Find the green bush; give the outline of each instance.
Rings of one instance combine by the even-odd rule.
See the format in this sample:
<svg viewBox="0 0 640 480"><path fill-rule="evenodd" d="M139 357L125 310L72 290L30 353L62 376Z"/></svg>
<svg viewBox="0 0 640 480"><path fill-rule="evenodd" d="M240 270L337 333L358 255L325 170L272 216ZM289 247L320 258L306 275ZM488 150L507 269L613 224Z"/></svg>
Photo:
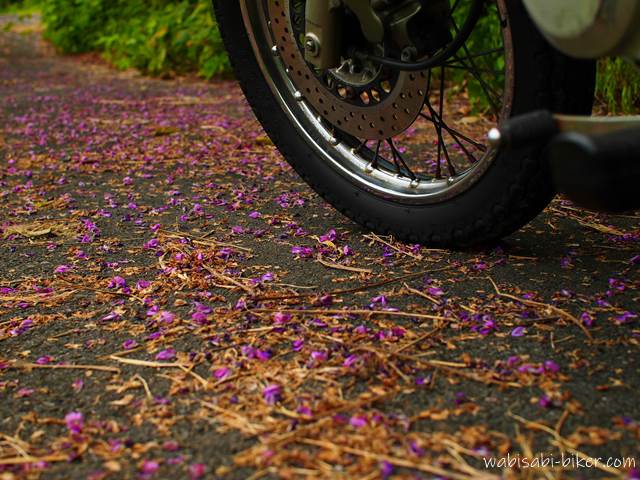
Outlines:
<svg viewBox="0 0 640 480"><path fill-rule="evenodd" d="M602 59L598 65L598 78L596 90L596 95L599 103L605 105L610 112L616 114L637 112L640 105L640 70L633 65L619 58Z"/></svg>
<svg viewBox="0 0 640 480"><path fill-rule="evenodd" d="M14 12L20 13L25 10L29 11L35 8L39 2L36 0L0 0L0 12L7 12L16 13Z"/></svg>
<svg viewBox="0 0 640 480"><path fill-rule="evenodd" d="M135 68L152 75L163 75L196 71L206 79L229 70L229 65L208 0L41 0L41 7L46 30L45 36L61 51L67 53L98 51L103 52L104 57L119 68ZM640 73L632 66L617 58L600 61L597 89L598 100L612 113L629 113L637 110L640 96ZM499 46L500 29L495 20L494 7L490 7L467 43L474 53ZM475 106L483 110L488 107L481 85L477 80L458 70L451 79L465 83ZM498 55L477 60L480 66L488 71L501 71L504 60ZM0 9L33 3L38 0L0 0ZM494 77L488 74L483 80L498 90L503 81L501 74ZM461 24L463 17L457 19Z"/></svg>
<svg viewBox="0 0 640 480"><path fill-rule="evenodd" d="M0 0L0 11L2 11L6 10L15 5L21 3L19 0Z"/></svg>
<svg viewBox="0 0 640 480"><path fill-rule="evenodd" d="M216 24L211 13L209 0L42 0L42 11L46 37L63 53L77 53L101 50L107 60L122 69L133 67L152 75L164 75L194 71L207 78L229 70L229 65Z"/></svg>

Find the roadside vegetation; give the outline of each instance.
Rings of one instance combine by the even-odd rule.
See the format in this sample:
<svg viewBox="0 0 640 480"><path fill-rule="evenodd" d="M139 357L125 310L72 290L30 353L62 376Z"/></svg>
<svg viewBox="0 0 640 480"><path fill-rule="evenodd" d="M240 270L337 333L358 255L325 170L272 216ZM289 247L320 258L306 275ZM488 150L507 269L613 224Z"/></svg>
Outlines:
<svg viewBox="0 0 640 480"><path fill-rule="evenodd" d="M26 12L41 11L45 29L45 36L62 53L100 52L104 58L119 69L136 68L148 75L166 77L187 73L195 73L206 79L230 72L230 66L224 50L218 29L212 14L210 0L0 0L0 11ZM600 62L597 89L597 96L600 109L615 114L636 112L640 106L640 73L635 67L620 59L608 59ZM492 47L491 43L495 41L496 25L485 21L474 37ZM472 98L479 94L479 87L469 80L467 87Z"/></svg>

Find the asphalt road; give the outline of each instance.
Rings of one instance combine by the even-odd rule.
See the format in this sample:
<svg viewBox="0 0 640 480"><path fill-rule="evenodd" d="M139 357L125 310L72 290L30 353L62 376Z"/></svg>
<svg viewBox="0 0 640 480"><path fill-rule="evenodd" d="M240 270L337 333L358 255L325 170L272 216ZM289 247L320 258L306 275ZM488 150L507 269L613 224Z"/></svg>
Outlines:
<svg viewBox="0 0 640 480"><path fill-rule="evenodd" d="M640 467L640 333L639 312L640 216L592 214L559 199L529 225L498 244L477 251L451 252L403 245L365 232L330 208L298 179L261 131L234 81L162 80L112 70L92 59L60 57L38 39L37 24L18 24L0 36L0 478L300 478L433 478L474 478L491 474L517 478L637 477ZM562 451L571 458L632 457L637 467L527 468L485 469L483 458L545 454L559 459Z"/></svg>

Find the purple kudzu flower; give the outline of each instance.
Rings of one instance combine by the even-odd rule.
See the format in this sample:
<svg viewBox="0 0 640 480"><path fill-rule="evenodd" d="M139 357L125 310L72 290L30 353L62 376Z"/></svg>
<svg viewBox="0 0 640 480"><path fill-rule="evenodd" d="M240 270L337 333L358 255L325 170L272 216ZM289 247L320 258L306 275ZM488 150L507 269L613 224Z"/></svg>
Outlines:
<svg viewBox="0 0 640 480"><path fill-rule="evenodd" d="M167 440L169 441L164 442L162 446L163 450L171 452L175 452L179 450L180 448L179 444L175 441L171 440Z"/></svg>
<svg viewBox="0 0 640 480"><path fill-rule="evenodd" d="M545 360L543 364L544 369L546 372L555 373L559 372L560 369L559 365L555 362L551 360Z"/></svg>
<svg viewBox="0 0 640 480"><path fill-rule="evenodd" d="M381 472L383 479L387 478L393 474L394 468L392 464L387 461L383 461L380 466Z"/></svg>
<svg viewBox="0 0 640 480"><path fill-rule="evenodd" d="M280 386L276 384L268 384L263 390L263 396L267 404L273 405L279 401L281 397L282 390Z"/></svg>
<svg viewBox="0 0 640 480"><path fill-rule="evenodd" d="M424 448L423 448L415 441L411 441L409 447L411 452L415 455L419 457L423 457L426 453Z"/></svg>
<svg viewBox="0 0 640 480"><path fill-rule="evenodd" d="M352 427L357 428L361 428L366 426L367 425L367 421L366 417L358 415L355 415L350 418L349 422Z"/></svg>
<svg viewBox="0 0 640 480"><path fill-rule="evenodd" d="M82 412L69 412L65 417L66 426L71 433L76 434L81 433L84 426L84 420Z"/></svg>
<svg viewBox="0 0 640 480"><path fill-rule="evenodd" d="M292 315L291 314L287 314L280 312L276 312L274 315L274 323L277 325L283 325L287 323L292 317Z"/></svg>
<svg viewBox="0 0 640 480"><path fill-rule="evenodd" d="M627 473L628 476L627 477L628 480L640 480L640 469L632 468Z"/></svg>
<svg viewBox="0 0 640 480"><path fill-rule="evenodd" d="M103 317L102 318L103 321L119 320L121 317L117 312L113 311Z"/></svg>
<svg viewBox="0 0 640 480"><path fill-rule="evenodd" d="M593 326L594 321L592 316L587 312L582 312L581 316L580 314L580 319L584 326L589 327Z"/></svg>
<svg viewBox="0 0 640 480"><path fill-rule="evenodd" d="M269 360L272 356L271 352L267 350L257 350L255 353L256 358L260 360L261 361L265 361Z"/></svg>
<svg viewBox="0 0 640 480"><path fill-rule="evenodd" d="M143 248L148 249L150 250L155 249L159 246L159 240L154 238L150 240L143 245Z"/></svg>
<svg viewBox="0 0 640 480"><path fill-rule="evenodd" d="M45 365L50 363L53 361L53 357L52 357L48 355L45 355L40 357L36 360L36 364L41 365Z"/></svg>
<svg viewBox="0 0 640 480"><path fill-rule="evenodd" d="M63 274L68 272L72 270L72 267L68 265L59 265L59 266L55 268L54 273L59 274Z"/></svg>
<svg viewBox="0 0 640 480"><path fill-rule="evenodd" d="M352 354L348 356L347 356L343 362L343 366L347 368L349 368L353 366L359 361L360 357L356 354Z"/></svg>
<svg viewBox="0 0 640 480"><path fill-rule="evenodd" d="M384 295L380 295L380 296L373 297L371 300L372 304L378 304L378 303L383 306L386 306L387 304L387 300L385 296Z"/></svg>
<svg viewBox="0 0 640 480"><path fill-rule="evenodd" d="M234 252L231 248L227 247L222 247L224 248L220 249L216 255L216 257L226 260L230 258L233 254Z"/></svg>
<svg viewBox="0 0 640 480"><path fill-rule="evenodd" d="M142 280L138 280L136 284L137 289L142 290L146 289L147 288L151 285L151 282L144 280L140 279Z"/></svg>
<svg viewBox="0 0 640 480"><path fill-rule="evenodd" d="M123 349L126 350L130 350L138 346L138 343L135 341L137 340L129 339L125 341L124 341L122 345Z"/></svg>
<svg viewBox="0 0 640 480"><path fill-rule="evenodd" d="M158 471L159 467L159 463L155 461L153 461L145 460L142 465L141 468L141 472L145 475L149 476L154 474Z"/></svg>
<svg viewBox="0 0 640 480"><path fill-rule="evenodd" d="M155 359L159 361L166 361L171 360L175 358L176 354L175 350L171 348L160 351L156 356Z"/></svg>
<svg viewBox="0 0 640 480"><path fill-rule="evenodd" d="M291 248L291 253L301 258L307 258L312 256L313 254L313 249L309 247L308 247L295 246Z"/></svg>
<svg viewBox="0 0 640 480"><path fill-rule="evenodd" d="M196 480L201 478L205 475L206 471L206 467L204 464L200 463L196 463L189 466L189 472L191 479Z"/></svg>
<svg viewBox="0 0 640 480"><path fill-rule="evenodd" d="M199 325L203 325L207 324L208 316L205 312L200 310L196 310L196 311L192 313L191 317L194 322Z"/></svg>
<svg viewBox="0 0 640 480"><path fill-rule="evenodd" d="M19 398L23 398L31 396L34 392L36 390L29 388L21 388L16 392L16 396Z"/></svg>
<svg viewBox="0 0 640 480"><path fill-rule="evenodd" d="M108 288L121 288L126 287L126 280L123 278L119 276L115 276L110 281L108 285Z"/></svg>
<svg viewBox="0 0 640 480"><path fill-rule="evenodd" d="M472 327L472 330L477 332L484 336L488 335L490 333L497 328L494 320L488 315L482 315L482 320L483 322L481 326L476 326Z"/></svg>
<svg viewBox="0 0 640 480"><path fill-rule="evenodd" d="M320 363L326 361L328 357L327 353L323 351L312 351L310 356L315 363Z"/></svg>
<svg viewBox="0 0 640 480"><path fill-rule="evenodd" d="M430 295L436 296L440 296L444 295L444 292L441 288L437 287L429 287L428 290L427 290Z"/></svg>
<svg viewBox="0 0 640 480"><path fill-rule="evenodd" d="M620 324L624 324L632 322L634 319L638 318L637 315L628 311L626 311L620 315L615 317L615 319L616 323Z"/></svg>
<svg viewBox="0 0 640 480"><path fill-rule="evenodd" d="M543 371L543 367L537 367L531 364L524 364L520 366L519 366L517 370L521 373L526 373L541 374Z"/></svg>
<svg viewBox="0 0 640 480"><path fill-rule="evenodd" d="M322 242L329 241L334 242L337 238L337 234L335 230L331 229L328 233L319 237L319 241Z"/></svg>
<svg viewBox="0 0 640 480"><path fill-rule="evenodd" d="M298 407L297 412L298 413L301 415L307 416L308 417L312 417L313 415L312 411L309 407L305 405L302 405Z"/></svg>
<svg viewBox="0 0 640 480"><path fill-rule="evenodd" d="M327 323L317 318L310 320L311 325L320 328L325 328L327 327Z"/></svg>
<svg viewBox="0 0 640 480"><path fill-rule="evenodd" d="M295 352L301 351L304 346L304 340L300 339L299 339L292 342L292 347L293 351L297 351Z"/></svg>
<svg viewBox="0 0 640 480"><path fill-rule="evenodd" d="M560 264L562 268L569 268L573 266L572 263L572 258L569 256L564 256L566 257L562 257L560 261Z"/></svg>
<svg viewBox="0 0 640 480"><path fill-rule="evenodd" d="M318 301L318 303L322 306L329 306L333 304L333 298L332 296L327 294L327 295L322 295Z"/></svg>
<svg viewBox="0 0 640 480"><path fill-rule="evenodd" d="M162 323L169 324L173 323L175 319L175 314L172 313L168 311L159 311L159 318Z"/></svg>
<svg viewBox="0 0 640 480"><path fill-rule="evenodd" d="M223 379L230 375L231 370L226 367L222 367L217 369L213 372L213 376L218 379Z"/></svg>
<svg viewBox="0 0 640 480"><path fill-rule="evenodd" d="M539 401L539 405L543 408L548 408L552 407L552 402L550 398L546 395L543 394L540 398Z"/></svg>
<svg viewBox="0 0 640 480"><path fill-rule="evenodd" d="M252 359L256 357L256 349L253 347L249 345L245 345L241 346L241 351L242 355L250 359Z"/></svg>
<svg viewBox="0 0 640 480"><path fill-rule="evenodd" d="M275 278L274 274L272 272L268 272L264 274L260 277L260 278L262 282L269 282L274 280Z"/></svg>
<svg viewBox="0 0 640 480"><path fill-rule="evenodd" d="M519 327L516 327L512 330L511 335L513 337L520 337L524 336L526 332L526 328L522 326L517 326Z"/></svg>

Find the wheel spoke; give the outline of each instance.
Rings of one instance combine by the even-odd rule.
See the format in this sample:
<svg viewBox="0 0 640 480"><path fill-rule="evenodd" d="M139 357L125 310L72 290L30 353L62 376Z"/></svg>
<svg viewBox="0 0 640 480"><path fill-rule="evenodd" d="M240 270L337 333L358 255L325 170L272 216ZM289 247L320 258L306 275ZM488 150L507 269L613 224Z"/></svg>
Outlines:
<svg viewBox="0 0 640 480"><path fill-rule="evenodd" d="M439 142L442 146L450 176L456 176L456 171L450 159L449 155L444 138L442 134L442 126L441 122L439 122L437 130ZM444 102L445 80L445 68L446 67L442 66L440 72L439 104L439 109L438 116L441 120L443 118Z"/></svg>
<svg viewBox="0 0 640 480"><path fill-rule="evenodd" d="M473 140L467 136L455 129L451 127L445 122L438 118L436 112L436 119L428 115L421 111L420 116L433 123L439 122L442 126L450 135L456 139L465 141L477 149L483 152L487 152L487 147L484 145Z"/></svg>
<svg viewBox="0 0 640 480"><path fill-rule="evenodd" d="M466 53L468 54L467 55L463 57L459 57L463 60L468 60L477 58L484 57L497 53L503 53L504 51L504 47L498 47L496 48L487 50L471 54ZM453 28L457 28L457 25L456 27Z"/></svg>
<svg viewBox="0 0 640 480"><path fill-rule="evenodd" d="M377 143L375 151L375 155L373 160L371 163L372 168L378 168L379 152L382 141L380 139Z"/></svg>
<svg viewBox="0 0 640 480"><path fill-rule="evenodd" d="M398 150L394 143L392 138L388 138L387 142L391 150L393 159L396 169L396 173L401 176L402 172L402 168L404 168L408 174L409 178L414 180L418 177L414 173L408 166L405 161L402 155Z"/></svg>
<svg viewBox="0 0 640 480"><path fill-rule="evenodd" d="M487 152L487 147L472 140L467 137L440 120L436 120L432 117L422 112L421 111L420 116L432 123L440 122L442 127L454 140L458 146L465 154L469 159L471 163L477 162L477 158L472 154L462 142L465 141L483 153Z"/></svg>
<svg viewBox="0 0 640 480"><path fill-rule="evenodd" d="M464 43L462 47L466 55L464 58L454 54L454 58L463 66L466 67L468 72L478 81L488 100L491 105L494 115L499 116L499 108L495 98L493 96L500 97L485 81L477 70L473 57L466 43ZM459 33L459 29L454 19L451 18L452 25L458 34Z"/></svg>
<svg viewBox="0 0 640 480"><path fill-rule="evenodd" d="M366 138L365 140L361 141L359 145L354 149L354 153L359 155L362 150L362 148L366 146L367 142Z"/></svg>
<svg viewBox="0 0 640 480"><path fill-rule="evenodd" d="M475 70L479 73L485 73L492 74L494 77L503 73L502 71L488 69L478 68ZM462 65L457 65L453 63L444 63L446 64L442 64L447 68L464 70L467 71L467 67L466 67Z"/></svg>

